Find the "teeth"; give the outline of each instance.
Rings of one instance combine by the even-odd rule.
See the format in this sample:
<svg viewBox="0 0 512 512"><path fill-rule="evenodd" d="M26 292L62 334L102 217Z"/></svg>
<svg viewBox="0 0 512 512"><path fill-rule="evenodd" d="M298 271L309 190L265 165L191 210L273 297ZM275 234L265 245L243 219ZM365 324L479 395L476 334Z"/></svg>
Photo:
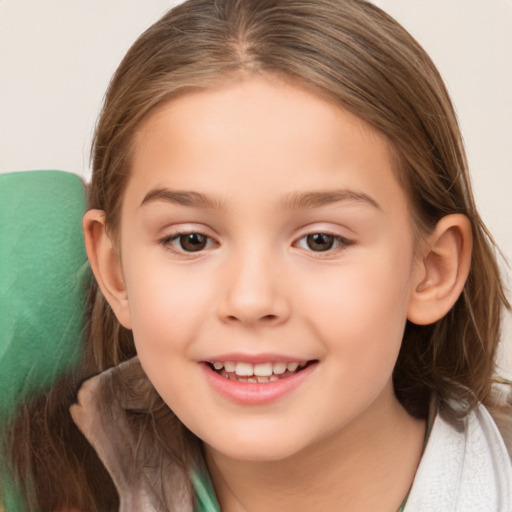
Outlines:
<svg viewBox="0 0 512 512"><path fill-rule="evenodd" d="M253 365L249 363L241 362L237 362L236 365L235 369L235 373L239 376L251 376L254 374L253 369Z"/></svg>
<svg viewBox="0 0 512 512"><path fill-rule="evenodd" d="M213 364L213 368L218 371L223 370L221 374L229 378L234 379L238 377L248 377L247 382L273 382L280 379L277 376L285 374L287 371L292 373L305 367L307 363L306 361L300 362L270 362L254 364L242 362L225 361L227 362L215 361Z"/></svg>
<svg viewBox="0 0 512 512"><path fill-rule="evenodd" d="M229 361L224 363L224 367L226 371L226 372L231 373L235 371L235 368L236 366L234 362Z"/></svg>
<svg viewBox="0 0 512 512"><path fill-rule="evenodd" d="M275 375L279 375L283 374L286 370L287 368L287 364L283 362L273 363L273 372Z"/></svg>
<svg viewBox="0 0 512 512"><path fill-rule="evenodd" d="M262 377L267 377L273 374L273 367L272 363L264 363L262 364L258 364L254 365L254 375Z"/></svg>

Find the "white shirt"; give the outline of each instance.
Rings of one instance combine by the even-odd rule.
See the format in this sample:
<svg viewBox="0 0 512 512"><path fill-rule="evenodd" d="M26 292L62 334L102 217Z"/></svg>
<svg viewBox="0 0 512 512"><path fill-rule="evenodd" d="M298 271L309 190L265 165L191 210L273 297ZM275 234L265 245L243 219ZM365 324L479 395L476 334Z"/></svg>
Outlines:
<svg viewBox="0 0 512 512"><path fill-rule="evenodd" d="M505 445L496 425L485 407L480 406L465 419L465 429L459 432L438 414L434 421L429 439L415 477L404 512L512 512L512 465Z"/></svg>

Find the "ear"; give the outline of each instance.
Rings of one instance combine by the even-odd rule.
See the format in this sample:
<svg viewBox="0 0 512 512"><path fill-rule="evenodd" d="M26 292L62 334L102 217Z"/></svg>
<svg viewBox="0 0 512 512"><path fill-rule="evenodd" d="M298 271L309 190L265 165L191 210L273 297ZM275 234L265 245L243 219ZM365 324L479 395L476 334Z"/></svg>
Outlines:
<svg viewBox="0 0 512 512"><path fill-rule="evenodd" d="M103 211L94 209L86 212L83 218L83 227L86 251L93 273L104 296L110 305L120 323L126 328L131 329L131 323L127 293L124 281L119 253L109 236L106 226L105 215Z"/></svg>
<svg viewBox="0 0 512 512"><path fill-rule="evenodd" d="M435 322L445 316L455 303L463 290L470 269L472 246L472 231L470 221L465 215L453 214L444 217L440 220L432 234L427 237L423 251L423 258L418 263L417 271L415 273L415 286L409 305L407 318L413 323L420 325L427 325Z"/></svg>

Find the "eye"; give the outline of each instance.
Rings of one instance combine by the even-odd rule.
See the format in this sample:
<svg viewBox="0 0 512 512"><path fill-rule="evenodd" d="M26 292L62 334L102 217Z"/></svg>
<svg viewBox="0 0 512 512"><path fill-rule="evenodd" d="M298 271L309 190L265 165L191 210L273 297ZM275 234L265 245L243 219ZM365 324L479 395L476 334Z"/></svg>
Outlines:
<svg viewBox="0 0 512 512"><path fill-rule="evenodd" d="M334 234L318 232L309 234L299 239L297 243L298 247L316 252L325 252L342 247L352 245L351 241L340 236L334 235Z"/></svg>
<svg viewBox="0 0 512 512"><path fill-rule="evenodd" d="M177 252L184 252L188 253L199 252L212 246L214 242L210 237L198 232L191 232L189 233L178 233L169 237L167 237L161 241L162 244L171 248Z"/></svg>

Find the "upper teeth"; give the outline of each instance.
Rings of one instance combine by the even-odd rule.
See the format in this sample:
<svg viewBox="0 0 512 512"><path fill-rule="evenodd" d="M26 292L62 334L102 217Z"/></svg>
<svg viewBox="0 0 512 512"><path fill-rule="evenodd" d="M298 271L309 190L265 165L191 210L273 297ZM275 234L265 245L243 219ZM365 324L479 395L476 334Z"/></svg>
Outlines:
<svg viewBox="0 0 512 512"><path fill-rule="evenodd" d="M297 370L297 368L303 368L306 364L306 362L278 362L272 363L272 362L253 364L245 362L235 362L229 361L223 362L215 361L212 366L217 370L220 370L224 368L226 372L230 373L234 372L237 376L249 376L265 377L273 375L280 375L288 371L293 372Z"/></svg>

